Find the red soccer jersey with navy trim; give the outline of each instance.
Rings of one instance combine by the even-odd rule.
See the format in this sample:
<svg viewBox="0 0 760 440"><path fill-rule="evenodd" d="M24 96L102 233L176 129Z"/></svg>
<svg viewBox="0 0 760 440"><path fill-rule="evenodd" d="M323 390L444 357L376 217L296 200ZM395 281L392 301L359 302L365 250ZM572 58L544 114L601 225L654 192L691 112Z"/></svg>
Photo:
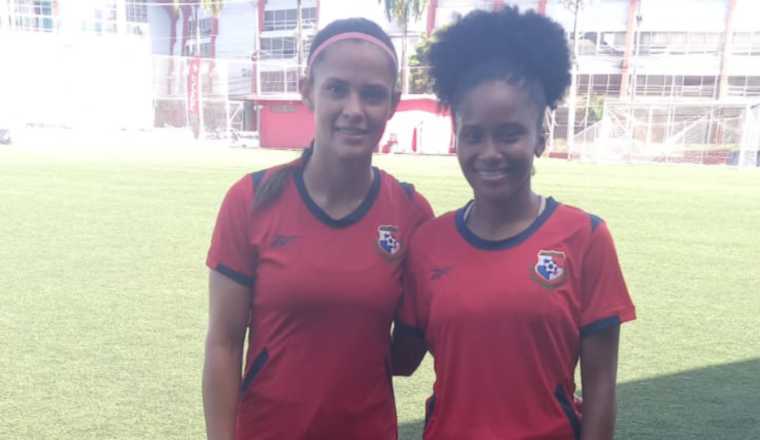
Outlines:
<svg viewBox="0 0 760 440"><path fill-rule="evenodd" d="M400 313L401 323L420 330L434 359L436 378L433 396L428 400L424 438L428 440L476 439L481 440L580 439L580 408L574 404L574 372L579 359L581 339L588 334L635 318L635 311L623 278L612 239L604 222L576 208L560 204L549 197L544 211L523 233L503 241L482 240L469 230L464 219L466 208L442 216L422 226L413 238L408 257L407 287Z"/></svg>
<svg viewBox="0 0 760 440"><path fill-rule="evenodd" d="M252 297L248 349L238 408L236 439L350 439L387 440L397 438L396 418L389 362L390 327L401 297L401 264L411 232L433 215L428 202L408 185L401 184L388 174L373 167L374 180L368 196L356 211L341 220L332 219L314 203L306 191L300 169L296 170L279 197L259 212L252 211L255 182L266 180L271 170L244 177L228 191L220 210L206 264L241 284L251 286Z"/></svg>

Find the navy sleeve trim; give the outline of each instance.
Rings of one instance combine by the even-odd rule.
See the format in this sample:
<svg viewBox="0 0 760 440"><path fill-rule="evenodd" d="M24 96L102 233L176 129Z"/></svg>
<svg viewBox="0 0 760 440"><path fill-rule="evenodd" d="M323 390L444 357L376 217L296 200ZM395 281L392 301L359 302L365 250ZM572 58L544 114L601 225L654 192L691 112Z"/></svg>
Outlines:
<svg viewBox="0 0 760 440"><path fill-rule="evenodd" d="M399 182L399 183L401 187L409 198L412 199L414 195L415 191L415 188L413 184L405 182Z"/></svg>
<svg viewBox="0 0 760 440"><path fill-rule="evenodd" d="M215 270L220 273L231 279L239 284L249 287L253 286L255 279L254 277L250 277L235 271L226 266L220 264L216 266Z"/></svg>
<svg viewBox="0 0 760 440"><path fill-rule="evenodd" d="M398 321L394 321L394 333L404 335L413 336L424 340L424 333L421 329L407 325Z"/></svg>
<svg viewBox="0 0 760 440"><path fill-rule="evenodd" d="M260 184L263 179L264 175L265 177L266 170L259 170L261 171L254 172L251 174L252 178L252 181L254 192L256 189Z"/></svg>
<svg viewBox="0 0 760 440"><path fill-rule="evenodd" d="M585 326L580 329L580 333L581 337L586 337L593 334L603 331L611 327L615 326L619 326L621 323L619 316L615 315L595 321Z"/></svg>
<svg viewBox="0 0 760 440"><path fill-rule="evenodd" d="M563 385L558 385L555 390L555 397L559 403L573 431L574 439L579 440L581 439L582 424L574 410L570 399L562 386Z"/></svg>
<svg viewBox="0 0 760 440"><path fill-rule="evenodd" d="M589 214L589 215L591 222L591 227L592 233L600 224L604 223L604 220L597 216L592 214Z"/></svg>

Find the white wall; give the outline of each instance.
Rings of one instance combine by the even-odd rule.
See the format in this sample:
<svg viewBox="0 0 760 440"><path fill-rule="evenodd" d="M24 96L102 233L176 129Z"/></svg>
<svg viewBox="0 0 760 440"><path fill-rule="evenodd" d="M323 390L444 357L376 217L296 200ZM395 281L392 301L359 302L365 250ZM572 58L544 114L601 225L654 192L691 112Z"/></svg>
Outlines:
<svg viewBox="0 0 760 440"><path fill-rule="evenodd" d="M643 19L641 26L641 31L662 31L685 32L689 31L700 32L722 32L725 26L726 6L727 0L642 0L641 13ZM757 0L749 0L754 2Z"/></svg>
<svg viewBox="0 0 760 440"><path fill-rule="evenodd" d="M627 21L628 0L593 0L586 5L581 11L578 18L578 30L582 32L585 30L592 31L626 31ZM548 16L557 21L563 26L568 33L572 32L574 21L574 15L572 11L563 5L557 0L549 0L547 4L546 12ZM654 0L660 3L664 3L664 0Z"/></svg>
<svg viewBox="0 0 760 440"><path fill-rule="evenodd" d="M249 59L254 49L256 34L256 29L258 25L256 4L251 3L229 3L224 6L219 18L219 34L216 41L216 56L219 58L244 58Z"/></svg>
<svg viewBox="0 0 760 440"><path fill-rule="evenodd" d="M383 6L376 0L320 0L319 23L319 27L322 28L334 20L353 17L363 17L376 22L382 27L388 29L388 22L385 17Z"/></svg>
<svg viewBox="0 0 760 440"><path fill-rule="evenodd" d="M121 35L101 36L83 34L77 39L61 39L56 34L17 32L10 39L0 34L0 52L15 61L0 68L0 96L3 96L1 113L12 111L16 124L39 123L62 126L94 128L148 128L152 126L152 87L150 46L147 39Z"/></svg>
<svg viewBox="0 0 760 440"><path fill-rule="evenodd" d="M152 53L163 55L170 55L169 50L169 46L171 34L171 16L168 10L162 5L155 5L148 6L148 21L152 43ZM178 28L182 21L178 20ZM180 34L178 34L178 40Z"/></svg>

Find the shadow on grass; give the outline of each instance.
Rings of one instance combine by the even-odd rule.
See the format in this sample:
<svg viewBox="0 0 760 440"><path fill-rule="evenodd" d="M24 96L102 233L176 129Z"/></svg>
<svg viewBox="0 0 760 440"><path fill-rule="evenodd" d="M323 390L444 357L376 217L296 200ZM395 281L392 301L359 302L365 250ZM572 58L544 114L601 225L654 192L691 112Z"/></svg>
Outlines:
<svg viewBox="0 0 760 440"><path fill-rule="evenodd" d="M639 381L618 384L618 410L616 438L626 440L656 439L681 440L707 439L734 440L749 440L760 439L760 359L708 367ZM422 438L423 420L399 424L399 440L417 440Z"/></svg>

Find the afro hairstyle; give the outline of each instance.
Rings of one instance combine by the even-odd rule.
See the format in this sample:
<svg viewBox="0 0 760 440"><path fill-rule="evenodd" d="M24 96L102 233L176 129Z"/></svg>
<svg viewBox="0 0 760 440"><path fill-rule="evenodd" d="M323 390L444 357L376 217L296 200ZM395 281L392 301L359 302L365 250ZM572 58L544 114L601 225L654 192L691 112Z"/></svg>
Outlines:
<svg viewBox="0 0 760 440"><path fill-rule="evenodd" d="M456 107L463 94L484 81L503 79L511 82L539 86L540 104L554 109L563 96L571 81L570 71L571 63L569 47L563 28L556 22L533 11L521 13L517 7L505 7L497 11L473 11L451 26L438 32L426 55L431 68L430 73L433 83L433 90L444 108Z"/></svg>

